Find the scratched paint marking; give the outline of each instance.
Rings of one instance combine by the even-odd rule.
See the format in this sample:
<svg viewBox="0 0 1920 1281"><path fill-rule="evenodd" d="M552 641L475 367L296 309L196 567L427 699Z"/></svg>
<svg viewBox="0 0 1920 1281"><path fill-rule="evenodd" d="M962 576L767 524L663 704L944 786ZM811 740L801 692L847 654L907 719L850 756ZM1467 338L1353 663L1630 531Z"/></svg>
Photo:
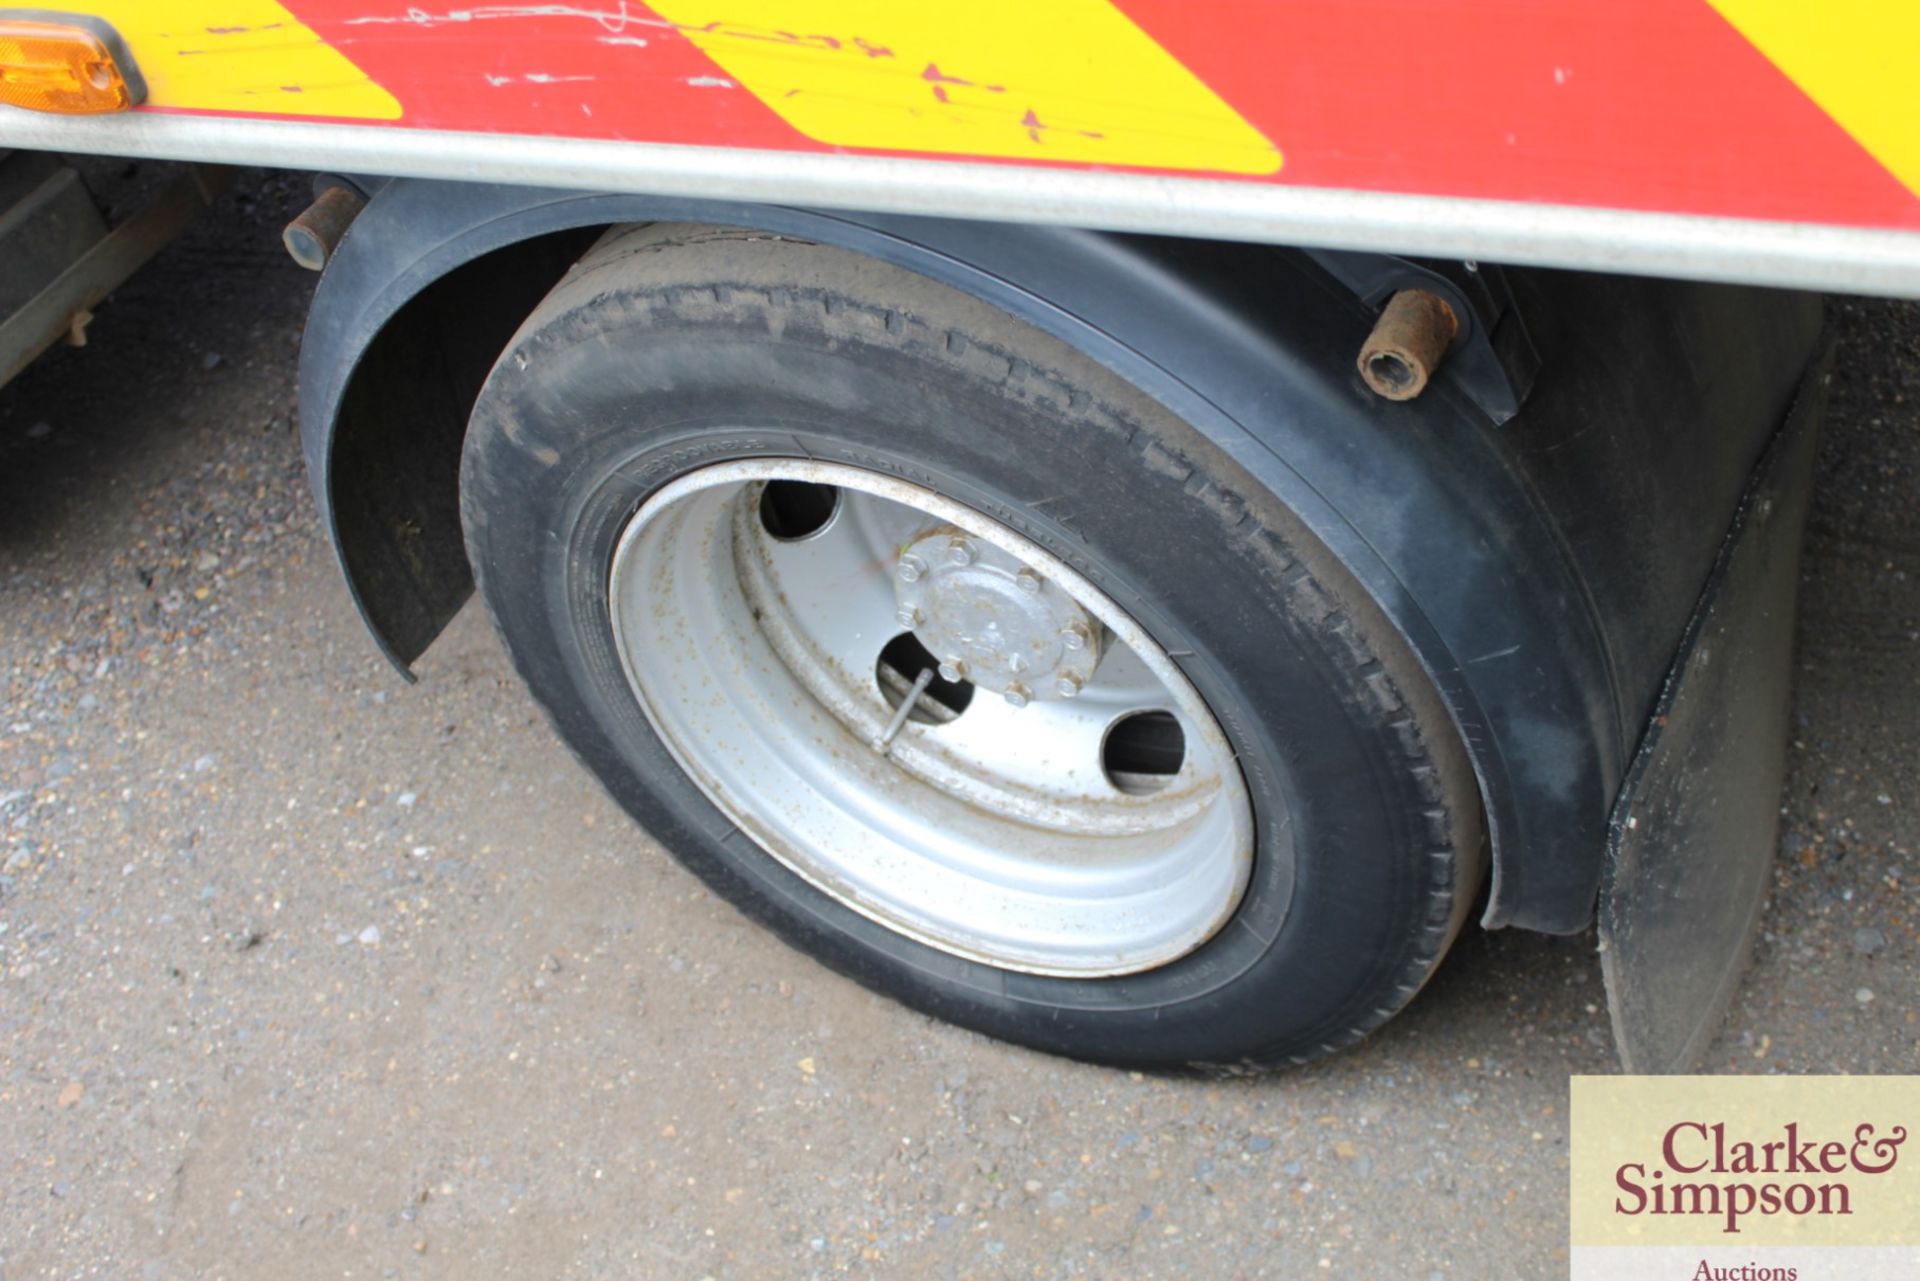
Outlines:
<svg viewBox="0 0 1920 1281"><path fill-rule="evenodd" d="M978 0L960 8L871 0L658 0L649 11L622 1L614 5L504 4L368 15L345 20L344 25L437 27L560 18L596 25L600 44L646 44L646 33L688 39L789 125L813 140L838 147L1250 174L1272 174L1283 164L1279 149L1107 0Z"/></svg>
<svg viewBox="0 0 1920 1281"><path fill-rule="evenodd" d="M148 86L150 103L156 107L392 121L401 117L400 104L275 0L89 0L80 8L111 23L131 48Z"/></svg>
<svg viewBox="0 0 1920 1281"><path fill-rule="evenodd" d="M654 8L788 123L810 138L836 146L1254 174L1275 173L1283 160L1277 148L1107 0L977 0L962 6L900 3L892 0L655 0Z"/></svg>
<svg viewBox="0 0 1920 1281"><path fill-rule="evenodd" d="M676 24L644 13L634 13L624 0L610 8L600 9L561 4L513 5L483 5L437 12L414 7L401 14L375 14L342 20L345 26L407 26L430 27L539 18L577 18L592 21L610 33L621 34L633 27L649 27L668 32L676 30Z"/></svg>
<svg viewBox="0 0 1920 1281"><path fill-rule="evenodd" d="M499 87L520 83L536 85L548 85L570 83L591 83L596 77L581 75L562 75L542 73L529 73L517 75L501 75L485 73L484 78L489 85Z"/></svg>

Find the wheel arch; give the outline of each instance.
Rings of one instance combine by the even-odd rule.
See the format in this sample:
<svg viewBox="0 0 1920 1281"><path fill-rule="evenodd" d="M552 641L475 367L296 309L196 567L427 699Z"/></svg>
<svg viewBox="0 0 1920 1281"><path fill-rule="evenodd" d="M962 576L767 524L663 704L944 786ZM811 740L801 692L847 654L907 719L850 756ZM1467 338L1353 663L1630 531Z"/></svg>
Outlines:
<svg viewBox="0 0 1920 1281"><path fill-rule="evenodd" d="M1582 929L1593 913L1607 815L1632 739L1621 714L1641 693L1621 690L1586 586L1561 534L1508 449L1468 398L1444 387L1405 405L1373 399L1352 369L1373 313L1299 251L1081 231L663 198L402 180L385 185L347 234L318 289L300 361L301 434L317 502L360 611L386 655L406 672L472 591L458 520L457 468L466 415L486 373L514 330L602 227L633 221L680 221L739 226L841 246L894 262L980 297L1094 356L1191 423L1284 500L1362 585L1411 647L1445 704L1474 764L1492 845L1493 889L1484 920L1562 932Z"/></svg>

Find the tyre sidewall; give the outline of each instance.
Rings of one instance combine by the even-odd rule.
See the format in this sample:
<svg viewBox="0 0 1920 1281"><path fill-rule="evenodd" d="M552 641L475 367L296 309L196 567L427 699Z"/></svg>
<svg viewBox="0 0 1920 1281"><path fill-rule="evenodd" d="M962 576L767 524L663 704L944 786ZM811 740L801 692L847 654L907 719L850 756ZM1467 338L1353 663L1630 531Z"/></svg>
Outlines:
<svg viewBox="0 0 1920 1281"><path fill-rule="evenodd" d="M725 897L831 967L930 1013L1007 1038L1104 1061L1227 1066L1313 1053L1369 1027L1431 942L1437 876L1427 792L1410 763L1406 719L1371 693L1365 659L1318 629L1337 608L1325 585L1302 566L1286 528L1186 426L1099 379L1023 369L974 330L956 347L952 329L921 323L860 327L800 294L777 324L743 324L738 306L680 305L665 291L593 299L534 318L496 369L477 406L463 471L463 501L476 576L517 665L567 741L646 830ZM1255 815L1257 853L1250 885L1235 918L1195 952L1152 972L1080 981L1015 973L952 956L892 932L832 899L753 845L680 769L632 696L611 630L607 568L626 521L662 485L709 464L764 458L806 458L868 469L936 491L987 515L1066 561L1131 613L1179 665L1217 716L1240 763Z"/></svg>

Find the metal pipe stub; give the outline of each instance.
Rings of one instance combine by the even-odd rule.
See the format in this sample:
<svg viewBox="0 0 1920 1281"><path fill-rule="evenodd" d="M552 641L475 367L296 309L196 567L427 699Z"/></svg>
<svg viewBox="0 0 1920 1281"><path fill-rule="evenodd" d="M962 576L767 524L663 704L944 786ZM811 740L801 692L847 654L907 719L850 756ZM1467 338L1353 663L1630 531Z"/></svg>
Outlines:
<svg viewBox="0 0 1920 1281"><path fill-rule="evenodd" d="M1419 396L1440 366L1459 330L1458 318L1449 303L1434 293L1417 289L1397 291L1386 304L1360 353L1357 368L1370 389L1387 400L1406 401Z"/></svg>
<svg viewBox="0 0 1920 1281"><path fill-rule="evenodd" d="M311 206L287 225L283 232L283 243L296 263L312 271L323 270L348 227L366 206L367 200L357 192L343 186L332 186L320 195Z"/></svg>

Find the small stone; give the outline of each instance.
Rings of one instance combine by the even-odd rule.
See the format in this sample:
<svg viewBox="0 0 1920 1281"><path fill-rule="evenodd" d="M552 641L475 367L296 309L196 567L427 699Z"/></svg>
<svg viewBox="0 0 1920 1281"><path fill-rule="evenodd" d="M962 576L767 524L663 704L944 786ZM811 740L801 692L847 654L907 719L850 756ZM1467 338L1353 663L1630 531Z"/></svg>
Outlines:
<svg viewBox="0 0 1920 1281"><path fill-rule="evenodd" d="M217 759L212 755L203 755L193 762L192 768L195 773L207 772L213 768Z"/></svg>
<svg viewBox="0 0 1920 1281"><path fill-rule="evenodd" d="M90 692L81 696L77 704L79 710L89 711L99 708L99 698Z"/></svg>
<svg viewBox="0 0 1920 1281"><path fill-rule="evenodd" d="M1334 1145L1334 1152L1336 1156L1344 1160L1354 1159L1357 1155L1357 1149L1351 1141L1341 1140Z"/></svg>
<svg viewBox="0 0 1920 1281"><path fill-rule="evenodd" d="M357 936L357 941L364 945L377 945L381 940L381 931L377 925L370 925L361 931Z"/></svg>
<svg viewBox="0 0 1920 1281"><path fill-rule="evenodd" d="M224 363L224 357L218 352L209 352L202 358L201 365L203 371L211 372Z"/></svg>
<svg viewBox="0 0 1920 1281"><path fill-rule="evenodd" d="M801 1072L810 1077L816 1074L817 1066L813 1057L805 1057L798 1060L796 1065Z"/></svg>
<svg viewBox="0 0 1920 1281"><path fill-rule="evenodd" d="M1871 989L1866 987L1860 987L1854 994L1855 1001L1862 1006L1868 1005L1874 1001L1875 995Z"/></svg>
<svg viewBox="0 0 1920 1281"><path fill-rule="evenodd" d="M27 848L18 849L9 856L0 870L11 872L20 870L28 866L31 861L31 853Z"/></svg>
<svg viewBox="0 0 1920 1281"><path fill-rule="evenodd" d="M85 1088L83 1084L77 1081L70 1081L61 1091L56 1100L57 1107L63 1110L72 1108L81 1101L85 1093Z"/></svg>
<svg viewBox="0 0 1920 1281"><path fill-rule="evenodd" d="M396 799L396 803L403 808L411 808L417 803L417 795L412 792L403 792Z"/></svg>
<svg viewBox="0 0 1920 1281"><path fill-rule="evenodd" d="M219 555L210 551L202 551L195 557L194 566L196 571L204 573L214 570L222 563Z"/></svg>
<svg viewBox="0 0 1920 1281"><path fill-rule="evenodd" d="M1863 927L1854 931L1852 938L1853 949L1858 953L1865 956L1874 956L1885 950L1888 945L1887 936L1877 928Z"/></svg>

